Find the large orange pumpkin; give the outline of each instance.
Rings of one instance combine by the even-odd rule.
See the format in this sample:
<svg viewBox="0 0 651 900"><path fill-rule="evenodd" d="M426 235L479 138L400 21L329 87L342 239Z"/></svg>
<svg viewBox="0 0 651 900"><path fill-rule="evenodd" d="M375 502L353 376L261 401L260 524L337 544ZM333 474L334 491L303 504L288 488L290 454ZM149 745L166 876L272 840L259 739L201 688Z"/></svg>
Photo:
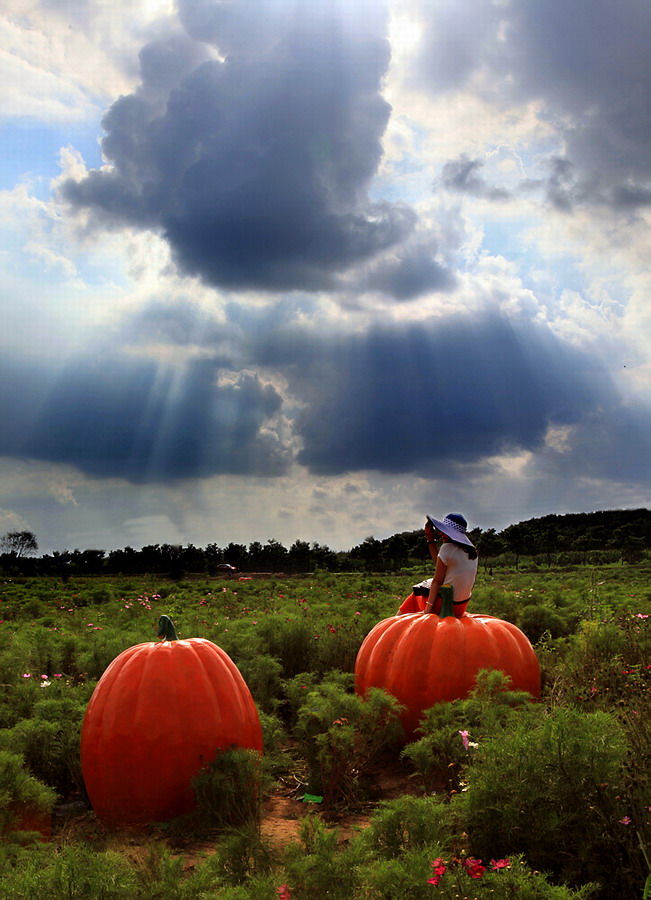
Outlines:
<svg viewBox="0 0 651 900"><path fill-rule="evenodd" d="M407 739L412 739L424 711L438 702L466 698L474 686L477 673L482 669L500 670L511 678L511 689L526 691L536 698L540 697L540 673L537 657L527 637L513 624L487 615L465 614L459 618L453 617L449 601L444 600L440 615L421 613L393 616L378 623L366 637L358 653L355 666L355 685L357 693L364 696L370 687L380 687L395 696L406 708L401 718Z"/></svg>
<svg viewBox="0 0 651 900"><path fill-rule="evenodd" d="M262 751L262 734L256 707L242 675L227 654L212 642L199 638L179 640L168 616L160 616L159 633L165 640L140 644L124 651L108 667L97 684L86 711L81 734L81 764L88 796L98 817L113 825L133 825L165 820L191 810L195 804L190 780L220 752L234 746Z"/></svg>

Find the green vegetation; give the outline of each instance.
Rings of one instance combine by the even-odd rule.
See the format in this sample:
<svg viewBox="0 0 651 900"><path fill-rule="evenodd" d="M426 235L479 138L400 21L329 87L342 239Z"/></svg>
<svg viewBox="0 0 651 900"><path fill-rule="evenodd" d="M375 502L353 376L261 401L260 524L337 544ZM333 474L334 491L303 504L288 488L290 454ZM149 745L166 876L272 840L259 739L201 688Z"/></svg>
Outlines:
<svg viewBox="0 0 651 900"><path fill-rule="evenodd" d="M100 549L66 550L32 559L38 550L37 536L30 532L9 532L0 539L0 569L11 575L48 575L66 579L73 576L113 574L136 575L151 572L181 581L189 573L214 575L230 567L240 572L286 573L339 572L398 572L421 566L430 560L421 528L379 540L371 535L348 551L335 552L325 545L297 540L288 549L272 537L265 544L255 541L247 545L231 542L222 548L212 542L202 549L192 545L152 544L137 550L129 547L109 552ZM487 568L513 568L533 571L543 568L642 562L651 548L651 510L637 509L546 516L511 525L498 533L494 528L470 530L469 534L479 551L482 564Z"/></svg>
<svg viewBox="0 0 651 900"><path fill-rule="evenodd" d="M649 563L535 570L535 564L521 558L519 571L497 566L481 570L470 611L498 615L521 627L535 645L544 678L541 703L511 692L501 673L481 673L471 698L433 707L425 716L419 741L401 748L395 700L377 690L364 703L351 692L355 652L374 623L394 613L413 583L428 575L426 565L405 575L321 572L307 577L197 577L168 580L157 574L57 578L6 576L0 585L0 766L2 778L0 877L3 898L218 898L222 900L361 900L480 897L550 900L641 900L648 874L649 648L651 569ZM86 801L79 761L79 730L94 685L112 659L132 644L153 640L160 613L171 615L180 637L206 637L225 649L243 672L260 710L266 751L262 765L247 750L226 753L196 779L197 811L186 818L149 827L139 834L140 852L96 820ZM304 795L321 797L321 803L299 805L305 812L297 839L280 845L261 826L266 796L279 791L297 805ZM337 825L347 813L365 817L367 827L342 837ZM383 780L388 772L401 779L403 795L384 800ZM53 824L51 841L42 841L43 822ZM192 867L184 862L190 847L194 858Z"/></svg>

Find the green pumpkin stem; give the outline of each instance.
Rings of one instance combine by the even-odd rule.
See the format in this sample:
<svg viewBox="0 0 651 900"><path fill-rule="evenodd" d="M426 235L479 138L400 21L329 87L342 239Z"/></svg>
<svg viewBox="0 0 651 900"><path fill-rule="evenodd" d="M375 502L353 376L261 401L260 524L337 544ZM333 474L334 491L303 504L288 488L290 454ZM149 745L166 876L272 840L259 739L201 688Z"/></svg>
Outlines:
<svg viewBox="0 0 651 900"><path fill-rule="evenodd" d="M171 619L166 615L164 614L160 616L158 624L158 631L157 636L169 641L178 640L178 636L176 632L175 627Z"/></svg>
<svg viewBox="0 0 651 900"><path fill-rule="evenodd" d="M454 616L452 603L453 599L453 587L450 585L442 585L440 589L440 595L442 603L439 617L443 618Z"/></svg>

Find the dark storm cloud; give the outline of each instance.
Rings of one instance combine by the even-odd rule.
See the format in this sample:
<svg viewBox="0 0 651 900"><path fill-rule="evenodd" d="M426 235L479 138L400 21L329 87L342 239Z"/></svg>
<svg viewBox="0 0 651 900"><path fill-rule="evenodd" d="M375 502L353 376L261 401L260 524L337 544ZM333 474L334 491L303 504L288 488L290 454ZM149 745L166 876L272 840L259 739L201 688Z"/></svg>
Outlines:
<svg viewBox="0 0 651 900"><path fill-rule="evenodd" d="M651 140L651 5L645 0L572 0L529 0L525 3L487 3L483 0L468 0L460 16L457 2L451 1L423 5L428 24L419 71L430 89L439 92L464 86L481 71L485 77L485 98L500 103L538 101L542 118L556 128L565 145L566 156L573 169L571 177L566 170L561 193L551 184L551 200L565 209L578 202L606 203L625 209L650 203L651 157L648 151Z"/></svg>
<svg viewBox="0 0 651 900"><path fill-rule="evenodd" d="M651 458L649 411L626 408L600 362L560 340L544 326L524 317L507 319L497 314L461 315L414 324L399 323L346 335L334 323L318 325L309 302L297 299L262 309L230 303L227 322L210 322L204 311L187 303L176 316L157 317L156 341L181 349L201 344L210 355L173 368L129 355L73 359L56 373L44 364L7 359L0 362L0 377L5 388L0 398L0 454L72 465L95 477L121 477L138 484L223 474L281 475L293 461L291 451L274 432L274 418L281 411L302 446L296 461L316 475L337 475L360 470L457 477L460 464L478 468L491 455L529 450L570 477L613 478L624 481L648 477ZM567 452L544 445L549 426L572 426ZM131 326L132 338L152 339L146 313ZM279 374L288 387L283 393L265 383Z"/></svg>
<svg viewBox="0 0 651 900"><path fill-rule="evenodd" d="M385 22L379 3L366 11L362 28L346 5L316 0L307 7L299 0L221 3L204 0L180 3L180 16L190 36L184 43L177 38L147 46L140 54L143 84L136 93L120 98L105 115L103 150L113 169L91 171L82 182L66 181L63 196L75 206L89 208L104 225L134 225L164 233L181 270L218 286L272 290L331 287L335 275L401 241L414 228L415 213L401 204L371 203L366 192L382 155L382 138L391 109L379 92L390 59ZM187 71L198 55L197 42L210 42L222 54ZM162 108L159 95L168 95Z"/></svg>
<svg viewBox="0 0 651 900"><path fill-rule="evenodd" d="M360 285L380 292L398 301L411 300L430 292L446 292L452 290L456 284L454 273L436 260L436 246L422 246L410 249L406 248L396 258L380 263L368 276L366 285Z"/></svg>
<svg viewBox="0 0 651 900"><path fill-rule="evenodd" d="M296 415L295 428L303 444L297 460L317 475L333 475L367 468L387 473L437 474L454 472L456 464L476 464L489 455L527 450L535 452L543 447L549 425L575 425L587 435L601 433L622 403L600 363L555 337L551 331L528 320L512 321L495 314L472 318L464 315L449 320L372 329L363 335L317 334L303 327L286 325L275 330L264 327L257 334L251 353L260 364L282 371L302 405ZM649 448L635 431L634 418L623 411L616 416L620 440L630 440L648 469ZM611 442L611 454L592 453L592 472L602 475L618 467ZM589 474L588 452L575 459L577 476ZM582 438L589 449L590 437Z"/></svg>
<svg viewBox="0 0 651 900"><path fill-rule="evenodd" d="M229 384L216 385L217 370L213 360L200 360L189 364L181 371L125 357L108 360L79 359L69 362L58 374L44 367L6 359L0 364L0 378L5 388L0 401L3 428L0 434L0 455L31 458L72 465L95 477L122 477L136 483L166 481L225 473L274 476L284 471L289 458L277 439L261 429L280 408L281 398L272 387L262 385L256 377L240 374Z"/></svg>

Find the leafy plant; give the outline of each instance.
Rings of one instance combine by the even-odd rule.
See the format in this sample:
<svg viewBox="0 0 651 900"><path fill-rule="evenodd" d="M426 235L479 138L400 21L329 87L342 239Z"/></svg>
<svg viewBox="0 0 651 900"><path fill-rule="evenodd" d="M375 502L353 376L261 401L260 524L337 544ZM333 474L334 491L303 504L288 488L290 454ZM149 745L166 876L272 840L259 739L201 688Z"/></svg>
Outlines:
<svg viewBox="0 0 651 900"><path fill-rule="evenodd" d="M467 699L437 704L425 712L419 731L423 736L405 747L401 754L412 763L420 776L427 791L444 790L455 792L460 790L464 767L469 763L480 739L505 727L508 723L510 711L528 702L531 698L527 692L509 691L510 678L498 670L479 670L475 686Z"/></svg>
<svg viewBox="0 0 651 900"><path fill-rule="evenodd" d="M399 718L400 707L396 699L378 689L369 690L366 700L346 692L338 683L324 682L309 693L298 715L296 731L310 768L310 791L323 795L325 806L344 805L358 802L364 792L364 784L381 752L396 744L402 734Z"/></svg>
<svg viewBox="0 0 651 900"><path fill-rule="evenodd" d="M624 814L617 799L623 786L623 767L626 757L626 742L621 728L614 716L600 712L587 714L570 708L558 708L541 716L536 710L522 711L510 718L508 734L490 734L479 745L469 771L470 789L457 799L474 854L489 858L498 854L523 853L534 868L551 872L575 885L579 885L586 875L616 883L625 879L625 847L617 836L617 819Z"/></svg>
<svg viewBox="0 0 651 900"><path fill-rule="evenodd" d="M386 801L379 804L372 817L369 827L364 833L364 838L372 852L386 859L397 858L406 852L418 849L436 847L437 853L449 848L453 840L453 822L450 805L435 797L417 797L405 795L394 800Z"/></svg>
<svg viewBox="0 0 651 900"><path fill-rule="evenodd" d="M30 825L34 820L45 820L51 811L56 799L56 793L29 773L25 767L21 756L0 749L0 834L6 838L8 832L15 830L31 830Z"/></svg>
<svg viewBox="0 0 651 900"><path fill-rule="evenodd" d="M263 792L266 786L264 782L264 773L259 753L253 750L241 748L236 748L221 753L192 780L192 787L197 800L197 812L200 819L208 825L220 828L245 826L252 827L259 827L260 822Z"/></svg>

